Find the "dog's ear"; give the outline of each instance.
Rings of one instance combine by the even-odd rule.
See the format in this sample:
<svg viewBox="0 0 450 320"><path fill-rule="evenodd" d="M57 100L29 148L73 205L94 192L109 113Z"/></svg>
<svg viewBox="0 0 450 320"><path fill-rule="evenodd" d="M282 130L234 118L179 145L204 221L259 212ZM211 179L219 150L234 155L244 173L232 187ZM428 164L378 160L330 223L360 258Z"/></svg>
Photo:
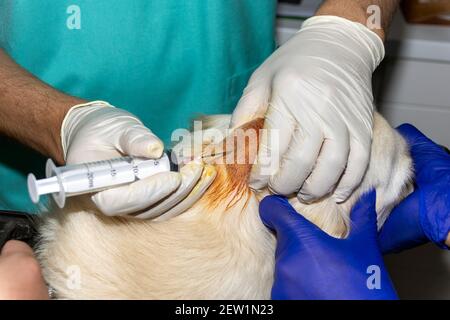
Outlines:
<svg viewBox="0 0 450 320"><path fill-rule="evenodd" d="M214 164L217 170L217 176L205 195L204 199L210 207L215 207L227 200L227 208L231 207L251 192L248 186L248 181L253 163L255 162L258 150L260 131L264 124L264 119L258 118L234 130L223 140L218 149L224 151L223 155L215 160Z"/></svg>
<svg viewBox="0 0 450 320"><path fill-rule="evenodd" d="M183 160L183 162L187 162L201 155L205 147L217 144L224 140L228 133L229 126L231 119L231 115L221 114L216 115L200 116L194 119L192 122L190 130L179 130L176 135L172 135L173 142L171 147L172 151L177 157L178 160Z"/></svg>

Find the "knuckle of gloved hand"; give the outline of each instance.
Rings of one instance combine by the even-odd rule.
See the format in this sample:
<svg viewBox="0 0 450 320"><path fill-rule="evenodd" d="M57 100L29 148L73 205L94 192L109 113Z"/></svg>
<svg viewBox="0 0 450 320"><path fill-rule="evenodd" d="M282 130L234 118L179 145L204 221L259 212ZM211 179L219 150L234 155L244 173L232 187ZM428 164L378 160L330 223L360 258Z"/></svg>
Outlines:
<svg viewBox="0 0 450 320"><path fill-rule="evenodd" d="M297 196L304 202L309 202L313 201L318 200L331 193L334 189L336 185L337 179L338 181L338 176L334 176L332 180L326 180L320 179L316 176L312 176L307 179L302 186Z"/></svg>
<svg viewBox="0 0 450 320"><path fill-rule="evenodd" d="M275 89L284 90L300 90L305 87L306 80L304 76L295 69L287 68L281 68L275 75L273 79L273 85Z"/></svg>
<svg viewBox="0 0 450 320"><path fill-rule="evenodd" d="M331 192L331 188L327 186L317 185L310 185L307 187L303 188L299 191L298 196L302 201L308 203L316 201L322 198Z"/></svg>
<svg viewBox="0 0 450 320"><path fill-rule="evenodd" d="M352 156L352 164L354 167L363 168L365 169L369 164L370 156L370 148L366 148L368 149L362 149L353 155ZM352 170L352 167L349 167L348 170Z"/></svg>
<svg viewBox="0 0 450 320"><path fill-rule="evenodd" d="M271 178L268 183L268 187L271 192L277 195L287 196L295 192L295 189L290 186L289 187L285 181L284 180L281 184L278 179L273 179Z"/></svg>
<svg viewBox="0 0 450 320"><path fill-rule="evenodd" d="M299 191L297 195L298 200L299 200L303 203L308 203L313 202L317 199L321 197L320 193L316 193L317 189L313 187L305 182L305 183Z"/></svg>
<svg viewBox="0 0 450 320"><path fill-rule="evenodd" d="M269 190L277 194L287 196L291 195L296 192L298 192L305 179L304 177L297 176L295 177L284 169L284 170L270 177L268 184ZM305 168L312 168L310 165L305 163ZM308 171L311 169L305 169Z"/></svg>
<svg viewBox="0 0 450 320"><path fill-rule="evenodd" d="M283 279L284 278L290 279L292 275L295 275L295 270L297 269L296 264L297 266L299 262L298 259L295 255L291 255L287 254L288 255L282 256L283 258L282 263L277 263L276 268L276 274L279 278Z"/></svg>
<svg viewBox="0 0 450 320"><path fill-rule="evenodd" d="M269 72L265 67L263 64L262 66L261 66L253 72L248 82L248 85L245 90L249 89L254 85L259 83L262 81L264 81L269 73Z"/></svg>
<svg viewBox="0 0 450 320"><path fill-rule="evenodd" d="M335 173L339 171L341 172L346 166L348 157L348 153L344 152L338 152L329 155L323 159L320 160L323 170L327 170L331 173Z"/></svg>
<svg viewBox="0 0 450 320"><path fill-rule="evenodd" d="M282 159L285 163L289 163L291 167L294 167L298 169L298 171L304 172L305 171L311 171L312 168L316 159L310 156L305 156L304 154L300 154L295 148L297 146L289 146L289 148L290 154L284 154Z"/></svg>

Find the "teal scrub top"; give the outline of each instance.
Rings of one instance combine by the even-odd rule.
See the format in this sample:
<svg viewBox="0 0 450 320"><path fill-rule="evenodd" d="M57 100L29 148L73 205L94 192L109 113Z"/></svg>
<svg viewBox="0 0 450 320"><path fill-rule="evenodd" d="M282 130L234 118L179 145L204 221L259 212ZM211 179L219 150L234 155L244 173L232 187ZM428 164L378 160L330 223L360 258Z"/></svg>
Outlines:
<svg viewBox="0 0 450 320"><path fill-rule="evenodd" d="M177 128L188 128L192 119L201 114L231 113L235 106L251 74L275 49L274 33L276 0L57 0L0 0L0 45L17 63L43 81L66 93L89 100L104 100L133 113L138 117L170 147L171 132ZM31 211L37 209L29 199L26 186L26 173L33 172L43 177L45 159L15 142L0 135L0 209Z"/></svg>

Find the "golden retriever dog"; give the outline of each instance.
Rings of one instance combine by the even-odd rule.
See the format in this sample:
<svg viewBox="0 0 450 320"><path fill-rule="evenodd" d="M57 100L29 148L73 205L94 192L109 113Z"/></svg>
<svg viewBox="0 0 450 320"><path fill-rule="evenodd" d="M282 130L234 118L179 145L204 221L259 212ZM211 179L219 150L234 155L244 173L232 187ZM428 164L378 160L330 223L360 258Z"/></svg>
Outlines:
<svg viewBox="0 0 450 320"><path fill-rule="evenodd" d="M254 192L248 186L247 181L254 158L245 155L244 162L231 164L212 162L217 174L213 182L199 200L181 214L169 219L141 220L118 217L107 217L98 212L89 198L78 197L70 200L64 209L53 209L43 216L40 226L41 239L37 248L38 255L46 280L58 298L83 299L269 299L273 282L275 237L261 222L258 210L259 201L270 191ZM291 204L308 219L333 236L345 237L351 227L348 222L351 208L360 195L375 187L377 194L377 210L379 228L383 223L393 206L406 196L410 189L412 172L410 155L405 140L377 113L374 120L374 132L370 163L362 182L348 200L338 205L330 195L310 204L300 203L295 196L290 197ZM214 128L226 128L231 116L219 116L205 121ZM243 126L237 135L250 129L262 129L263 119L257 119Z"/></svg>

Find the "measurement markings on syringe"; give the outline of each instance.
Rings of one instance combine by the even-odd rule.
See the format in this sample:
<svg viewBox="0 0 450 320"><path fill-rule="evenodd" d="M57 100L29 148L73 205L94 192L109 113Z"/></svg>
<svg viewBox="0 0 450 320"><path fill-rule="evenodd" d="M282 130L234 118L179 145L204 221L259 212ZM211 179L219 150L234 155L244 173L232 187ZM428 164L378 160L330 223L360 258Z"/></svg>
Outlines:
<svg viewBox="0 0 450 320"><path fill-rule="evenodd" d="M111 161L107 162L109 163L110 167L111 168L110 173L112 177L115 177L117 173L117 170L112 166L112 162Z"/></svg>
<svg viewBox="0 0 450 320"><path fill-rule="evenodd" d="M92 189L94 186L94 176L93 172L90 172L89 165L87 164L85 164L85 166L87 170L88 187L90 189Z"/></svg>
<svg viewBox="0 0 450 320"><path fill-rule="evenodd" d="M140 173L138 164L136 164L133 160L132 163L132 169L135 176L138 177L140 176ZM154 167L157 167L160 163L160 161L158 160L154 160L153 163Z"/></svg>

